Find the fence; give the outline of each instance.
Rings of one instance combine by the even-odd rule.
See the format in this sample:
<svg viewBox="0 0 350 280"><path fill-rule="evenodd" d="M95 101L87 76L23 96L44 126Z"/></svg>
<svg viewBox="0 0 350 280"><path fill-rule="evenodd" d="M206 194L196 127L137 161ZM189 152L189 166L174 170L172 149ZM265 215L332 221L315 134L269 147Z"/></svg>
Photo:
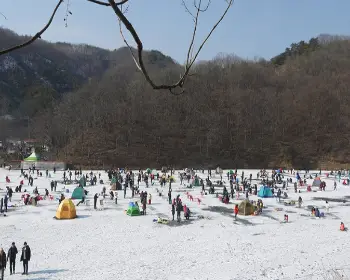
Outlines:
<svg viewBox="0 0 350 280"><path fill-rule="evenodd" d="M22 161L21 164L21 168L25 170L26 169L32 168L33 166L34 165L36 169L43 170L53 170L55 167L56 169L57 170L64 170L66 169L66 165L64 162L48 161L44 161L30 162Z"/></svg>

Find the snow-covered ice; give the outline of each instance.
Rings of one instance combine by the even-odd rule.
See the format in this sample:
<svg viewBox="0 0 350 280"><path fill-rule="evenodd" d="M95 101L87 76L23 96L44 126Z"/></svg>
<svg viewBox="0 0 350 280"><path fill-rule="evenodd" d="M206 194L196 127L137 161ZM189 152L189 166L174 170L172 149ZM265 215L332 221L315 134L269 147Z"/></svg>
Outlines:
<svg viewBox="0 0 350 280"><path fill-rule="evenodd" d="M350 225L350 186L342 186L342 180L338 184L338 190L333 190L333 178L320 177L327 183L326 191L308 192L303 187L301 193L294 193L293 184L289 184L288 194L290 199L297 200L300 194L304 202L302 208L280 204L273 198L263 198L266 207L261 216L241 216L235 221L233 215L234 203L223 204L213 195L205 195L202 199L199 188L187 190L180 186L177 171L174 177L178 180L172 184L174 198L179 192L184 204L189 206L194 215L189 222L173 223L166 225L152 222L159 216L171 218L171 207L167 201L167 185L163 190L164 198L157 195L156 188L161 189L158 183L146 190L153 194L152 205L148 205L146 216L129 217L124 211L131 200L131 194L129 189L125 200L120 190L118 205L106 198L104 211L94 211L92 206L81 205L77 207L78 218L73 220L53 220L58 204L57 200L40 201L37 207L31 206L21 206L10 208L7 217L0 217L0 245L7 252L13 240L20 251L25 240L32 249L32 259L29 264L29 276L22 276L22 265L17 257L16 275L9 276L9 268L5 273L5 279L100 279L111 279L192 280L217 279L224 280L267 279L346 279L350 276L348 232L341 232L339 228L340 222ZM21 180L19 171L0 169L0 196L4 195L6 186L16 187ZM325 202L315 197L332 198L341 198L348 202L330 202L330 213L325 213L325 218L317 219L311 217L307 205L317 206L325 212ZM43 176L34 180L34 186L38 187L40 194L46 188L50 190L50 179ZM85 187L89 192L88 199L92 200L94 193L101 192L103 185ZM194 198L198 197L203 201L200 205L187 199L185 191L190 191ZM13 203L19 205L21 194L14 192ZM109 186L107 173L100 171L108 191ZM62 180L62 172L51 173L54 180ZM255 179L257 170L245 170L246 176L251 173ZM59 184L55 197L59 196L64 185ZM289 216L289 223L282 223L286 212ZM219 206L219 211L208 211L212 206ZM24 189L32 192L33 188L27 186L26 179ZM10 184L4 183L7 175L11 180ZM76 185L66 186L72 192ZM199 172L198 175L204 178L208 175ZM257 200L257 196L250 196L250 200ZM141 182L141 190L145 190L145 185ZM284 209L276 212L276 206ZM312 184L313 180L309 179L307 184ZM197 215L201 215L205 218L199 219Z"/></svg>

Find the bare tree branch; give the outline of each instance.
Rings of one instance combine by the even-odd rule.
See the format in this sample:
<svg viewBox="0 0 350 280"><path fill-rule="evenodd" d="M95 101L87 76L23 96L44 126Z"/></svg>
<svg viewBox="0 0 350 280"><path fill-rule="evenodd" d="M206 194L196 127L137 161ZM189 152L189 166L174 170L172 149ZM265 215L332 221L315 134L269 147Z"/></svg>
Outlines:
<svg viewBox="0 0 350 280"><path fill-rule="evenodd" d="M179 85L156 85L150 77L145 67L143 60L143 46L142 42L133 26L129 20L128 20L120 9L114 2L114 0L108 0L112 8L119 19L132 36L137 46L138 56L138 64L142 72L146 79L149 83L154 89L169 89L177 87Z"/></svg>
<svg viewBox="0 0 350 280"><path fill-rule="evenodd" d="M25 47L31 44L37 40L38 39L40 39L42 34L48 29L52 22L56 14L56 13L60 6L63 2L63 0L59 0L48 22L44 27L43 29L42 29L37 33L30 39L26 42L22 44L0 51L0 56L5 54Z"/></svg>
<svg viewBox="0 0 350 280"><path fill-rule="evenodd" d="M186 78L190 76L190 70L202 49L205 44L226 15L235 0L225 0L227 3L227 7L220 18L212 28L204 40L193 57L194 45L194 41L196 36L198 24L198 20L200 12L205 12L208 8L212 0L208 0L208 5L204 8L202 8L202 0L194 0L194 6L196 9L196 13L194 16L187 7L184 1L182 2L186 10L192 17L194 21L194 28L190 45L188 51L184 74L180 74L180 79L176 82L172 84L163 84L157 85L150 76L143 61L143 44L139 36L131 23L124 14L121 6L130 0L123 0L119 2L115 2L115 0L107 0L109 3L97 0L86 0L89 2L105 6L110 6L118 18L120 33L124 41L131 53L133 59L137 67L143 74L147 82L156 90L168 90L173 94L180 94L184 92L182 89L180 93L174 93L173 90L177 88L182 88L185 82ZM60 6L63 2L63 0L59 0L47 24L38 33L25 43L0 51L0 55L3 55L12 51L28 46L41 37L41 36L50 26ZM122 24L123 24L135 41L137 48L137 57L134 53L131 47L128 43L123 33ZM66 15L71 14L67 5L67 10ZM196 1L199 1L198 5Z"/></svg>
<svg viewBox="0 0 350 280"><path fill-rule="evenodd" d="M100 1L96 0L88 0L86 1L90 2L100 5L107 6L111 6L110 3ZM128 2L130 0L122 0L124 1L116 2L115 5L120 6L118 5L122 5Z"/></svg>
<svg viewBox="0 0 350 280"><path fill-rule="evenodd" d="M194 17L194 29L192 35L192 37L188 51L187 56L185 68L190 64L191 57L194 44L194 40L195 40L198 23L199 16L200 10L201 12L200 8L202 0L199 0L199 8L196 7L196 3L195 0L194 1L194 5L197 9L196 15ZM183 3L187 10L188 10L186 5L183 0Z"/></svg>
<svg viewBox="0 0 350 280"><path fill-rule="evenodd" d="M139 36L131 23L125 16L122 11L114 2L114 0L108 0L109 3L119 20L120 29L124 42L126 42L125 37L122 33L121 22L129 32L133 38L137 46L137 52L138 60L132 52L130 45L126 43L131 51L132 55L137 67L143 74L148 83L156 90L160 90L164 89L169 91L174 94L173 89L180 87L181 89L183 86L185 81L189 74L189 72L200 52L214 31L221 22L226 15L228 11L232 5L234 0L226 0L227 4L227 7L220 18L213 27L198 49L193 59L188 59L188 63L186 63L185 72L181 75L179 80L172 84L163 84L157 85L151 78L145 66L143 59L143 45L141 40ZM198 22L198 17L200 12L205 10L209 7L210 1L205 9L201 9L201 0L200 1L198 6L195 1L194 4L197 9L195 24L194 33L195 33L197 28ZM189 54L191 54L191 49L192 51L195 34L194 35L191 42L189 50Z"/></svg>
<svg viewBox="0 0 350 280"><path fill-rule="evenodd" d="M195 17L191 11L189 10L184 0L182 0L182 4L184 7L187 13L189 13L193 19L193 21L195 21Z"/></svg>
<svg viewBox="0 0 350 280"><path fill-rule="evenodd" d="M2 13L0 11L0 15L1 15L7 20L6 16Z"/></svg>
<svg viewBox="0 0 350 280"><path fill-rule="evenodd" d="M194 5L198 11L199 10L200 12L204 12L207 11L211 3L211 0L208 0L207 6L203 9L201 9L201 2L200 0L199 5L196 4L196 0L194 0Z"/></svg>
<svg viewBox="0 0 350 280"><path fill-rule="evenodd" d="M119 27L120 33L123 40L125 44L128 48L133 59L135 63L135 64L140 71L142 71L142 70L138 62L137 58L136 58L131 46L130 46L125 37L122 29L122 23L120 19L118 17ZM121 6L121 10L124 15L126 13L128 8L124 11L123 12L122 8Z"/></svg>
<svg viewBox="0 0 350 280"><path fill-rule="evenodd" d="M70 10L70 0L67 1L65 16L64 19L66 29L68 26L68 19L69 15L72 15L72 12Z"/></svg>
<svg viewBox="0 0 350 280"><path fill-rule="evenodd" d="M226 15L228 11L232 5L234 1L235 0L226 0L228 6L227 7L220 18L212 28L205 39L203 41L197 51L191 62L187 67L187 69L184 74L184 78L185 77L188 75L191 68L196 60L198 56L205 44L208 40L212 34L218 26L222 21Z"/></svg>

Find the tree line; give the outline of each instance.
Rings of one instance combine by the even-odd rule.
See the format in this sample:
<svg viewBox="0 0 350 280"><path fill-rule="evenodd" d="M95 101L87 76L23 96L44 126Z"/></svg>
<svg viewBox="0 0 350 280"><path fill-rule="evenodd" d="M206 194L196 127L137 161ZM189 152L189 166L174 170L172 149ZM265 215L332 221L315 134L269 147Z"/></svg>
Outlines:
<svg viewBox="0 0 350 280"><path fill-rule="evenodd" d="M194 73L187 81L185 94L177 96L166 94L162 91L154 91L133 65L116 67L107 71L102 78L91 79L86 85L76 92L68 94L51 109L32 120L32 132L53 148L57 158L75 164L84 164L88 166L100 166L158 167L163 165L203 167L214 166L246 168L277 167L316 168L323 166L347 164L349 156L349 104L350 45L349 41L333 41L324 45L315 44L313 51L304 55L292 48L293 55L283 58L283 63L273 61L243 61L231 56L220 57L208 62L195 65ZM150 72L158 82L167 82L179 76L181 70L178 65L162 68L155 64L150 66Z"/></svg>

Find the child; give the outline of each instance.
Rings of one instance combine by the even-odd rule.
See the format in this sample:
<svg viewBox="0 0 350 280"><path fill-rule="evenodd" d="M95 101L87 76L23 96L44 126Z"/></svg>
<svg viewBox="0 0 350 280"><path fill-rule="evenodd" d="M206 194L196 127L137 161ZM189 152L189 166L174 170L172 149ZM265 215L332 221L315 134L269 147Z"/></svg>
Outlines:
<svg viewBox="0 0 350 280"><path fill-rule="evenodd" d="M239 211L238 204L236 204L234 209L235 219L236 219Z"/></svg>
<svg viewBox="0 0 350 280"><path fill-rule="evenodd" d="M326 203L326 211L329 212L329 204L327 200Z"/></svg>
<svg viewBox="0 0 350 280"><path fill-rule="evenodd" d="M184 210L185 215L184 215L186 220L189 220L190 214L190 210L187 206L185 212Z"/></svg>

